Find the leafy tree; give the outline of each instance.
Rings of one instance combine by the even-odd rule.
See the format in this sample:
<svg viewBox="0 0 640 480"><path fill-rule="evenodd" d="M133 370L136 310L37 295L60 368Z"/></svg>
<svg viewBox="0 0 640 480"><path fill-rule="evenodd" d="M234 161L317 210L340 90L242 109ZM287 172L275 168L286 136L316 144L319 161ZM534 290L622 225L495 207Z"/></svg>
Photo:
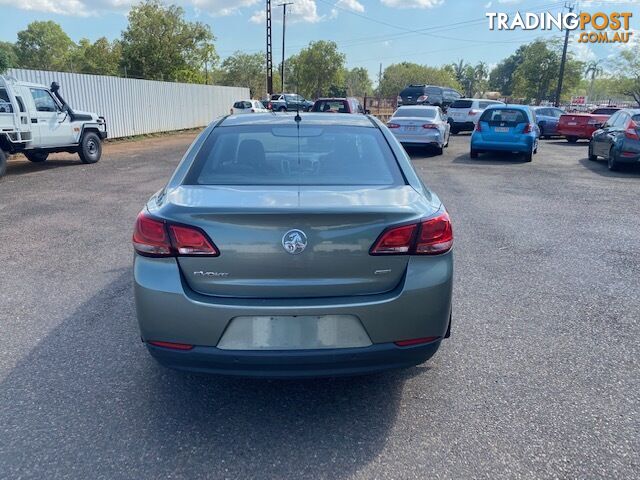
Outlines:
<svg viewBox="0 0 640 480"><path fill-rule="evenodd" d="M350 70L346 70L345 75L345 85L346 95L351 96L357 96L361 97L371 94L373 89L372 87L372 83L367 70L362 67L356 67Z"/></svg>
<svg viewBox="0 0 640 480"><path fill-rule="evenodd" d="M8 42L0 42L0 74L7 70L6 69L14 67L18 63L14 45Z"/></svg>
<svg viewBox="0 0 640 480"><path fill-rule="evenodd" d="M289 66L290 76L285 72L285 79L289 85L293 82L298 85L297 91L306 97L315 98L329 94L332 89L343 88L345 80L344 73L345 55L339 52L335 41L313 41L295 56L289 59L284 66Z"/></svg>
<svg viewBox="0 0 640 480"><path fill-rule="evenodd" d="M621 52L616 64L617 69L620 75L620 79L615 91L633 98L640 107L640 46L636 45L633 49L625 50Z"/></svg>
<svg viewBox="0 0 640 480"><path fill-rule="evenodd" d="M516 70L524 60L524 52L527 47L523 45L512 55L501 61L491 72L489 78L489 89L500 92L505 96L511 96L513 92L514 76Z"/></svg>
<svg viewBox="0 0 640 480"><path fill-rule="evenodd" d="M191 81L205 81L205 71L218 60L213 43L214 37L209 26L199 22L189 22L185 20L183 8L173 5L165 6L158 0L147 0L131 8L129 13L127 29L122 33L122 63L127 75L156 80Z"/></svg>
<svg viewBox="0 0 640 480"><path fill-rule="evenodd" d="M244 87L249 87L251 98L262 98L266 93L266 65L264 53L249 54L238 51L222 62L217 80L224 85Z"/></svg>
<svg viewBox="0 0 640 480"><path fill-rule="evenodd" d="M430 67L408 62L403 62L398 64L393 64L387 67L384 71L378 89L378 94L382 96L396 96L406 86L410 84L430 84L450 87L458 90L462 90L461 86L450 68L440 68Z"/></svg>
<svg viewBox="0 0 640 480"><path fill-rule="evenodd" d="M72 61L75 71L83 73L117 76L120 72L120 65L122 58L122 49L119 41L109 42L104 36L92 44L88 39L81 39L78 45L75 49L72 55Z"/></svg>
<svg viewBox="0 0 640 480"><path fill-rule="evenodd" d="M597 61L592 61L586 64L584 72L585 76L589 77L590 79L589 93L588 94L589 98L593 97L594 84L597 77L601 75L604 71L601 65L601 60L595 60Z"/></svg>
<svg viewBox="0 0 640 480"><path fill-rule="evenodd" d="M28 25L26 29L17 33L18 40L15 47L19 66L23 68L28 68L46 70L69 70L71 66L69 62L74 43L61 28L59 24L52 21L34 21Z"/></svg>

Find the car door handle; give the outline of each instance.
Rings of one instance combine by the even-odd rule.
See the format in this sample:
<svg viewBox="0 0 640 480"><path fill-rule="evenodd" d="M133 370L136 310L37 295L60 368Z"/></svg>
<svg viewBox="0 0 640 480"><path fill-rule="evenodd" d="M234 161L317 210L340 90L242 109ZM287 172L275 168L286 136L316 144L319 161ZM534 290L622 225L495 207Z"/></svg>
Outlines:
<svg viewBox="0 0 640 480"><path fill-rule="evenodd" d="M38 119L36 118L31 118L31 123L34 124L38 123Z"/></svg>

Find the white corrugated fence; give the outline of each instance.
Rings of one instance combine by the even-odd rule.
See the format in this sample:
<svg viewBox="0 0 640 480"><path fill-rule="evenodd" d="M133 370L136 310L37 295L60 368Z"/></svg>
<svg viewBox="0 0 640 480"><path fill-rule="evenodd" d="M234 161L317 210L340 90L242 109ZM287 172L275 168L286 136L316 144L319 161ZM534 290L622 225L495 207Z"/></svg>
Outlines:
<svg viewBox="0 0 640 480"><path fill-rule="evenodd" d="M249 98L249 88L164 82L97 75L18 69L9 69L7 75L23 81L41 84L49 86L54 80L60 84L62 96L74 109L98 113L106 118L110 138L114 138L199 127L207 125L217 117L227 114L235 101Z"/></svg>

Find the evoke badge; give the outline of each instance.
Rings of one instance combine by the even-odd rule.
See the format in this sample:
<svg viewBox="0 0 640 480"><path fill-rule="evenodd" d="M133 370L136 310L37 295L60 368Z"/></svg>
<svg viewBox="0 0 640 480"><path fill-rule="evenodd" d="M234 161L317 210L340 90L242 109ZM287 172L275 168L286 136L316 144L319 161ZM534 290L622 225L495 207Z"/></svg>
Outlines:
<svg viewBox="0 0 640 480"><path fill-rule="evenodd" d="M194 276L209 277L226 277L230 274L226 272L201 271L194 271L193 274Z"/></svg>
<svg viewBox="0 0 640 480"><path fill-rule="evenodd" d="M282 245L286 252L293 255L302 253L305 249L307 245L307 238L306 234L302 231L297 229L292 229L285 233L282 239Z"/></svg>

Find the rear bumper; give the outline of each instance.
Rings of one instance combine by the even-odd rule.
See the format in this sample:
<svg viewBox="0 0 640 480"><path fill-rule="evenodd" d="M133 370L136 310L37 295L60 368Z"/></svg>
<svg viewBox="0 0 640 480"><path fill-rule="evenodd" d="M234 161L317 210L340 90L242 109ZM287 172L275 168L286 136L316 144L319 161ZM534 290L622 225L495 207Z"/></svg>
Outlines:
<svg viewBox="0 0 640 480"><path fill-rule="evenodd" d="M413 135L409 134L405 135L401 134L393 134L399 142L404 145L442 145L444 141L441 134L438 131L438 133L423 135Z"/></svg>
<svg viewBox="0 0 640 480"><path fill-rule="evenodd" d="M591 139L593 133L597 129L593 128L580 128L578 129L559 125L556 130L558 135L569 137L575 137L581 139Z"/></svg>
<svg viewBox="0 0 640 480"><path fill-rule="evenodd" d="M211 347L197 346L187 351L172 350L147 344L150 354L162 365L179 370L248 377L285 378L317 377L366 374L391 369L409 367L423 363L435 354L439 347L440 340L424 345L408 347L399 347L393 344L381 344L360 348L319 350L275 351L229 351Z"/></svg>
<svg viewBox="0 0 640 480"><path fill-rule="evenodd" d="M481 136L474 133L471 142L471 149L479 151L512 151L525 153L531 151L535 140L533 136L523 136L518 142L494 141L488 141L482 138Z"/></svg>
<svg viewBox="0 0 640 480"><path fill-rule="evenodd" d="M298 370L309 369L312 376L325 369L353 373L379 370L388 362L390 368L419 363L428 358L428 354L416 359L408 351L417 352L421 347L396 347L392 342L427 337L445 337L450 320L453 276L453 255L449 253L436 256L411 257L403 279L394 290L380 294L338 297L268 299L215 297L198 294L189 289L182 279L176 260L172 258L149 258L136 255L134 263L134 291L137 315L142 339L146 341L160 341L197 345L194 349L185 353L150 346L150 351L163 363L185 369L193 362L193 369L219 373L228 368L235 369L234 365L258 358L261 364L265 358L276 363L274 359L282 358L286 365L290 357L304 360ZM351 315L358 318L372 343L370 347L323 350L257 351L221 350L216 347L232 319L242 316L299 316L303 315ZM317 367L316 362L333 362L340 366ZM241 372L253 370L242 367Z"/></svg>
<svg viewBox="0 0 640 480"><path fill-rule="evenodd" d="M475 123L472 121L457 122L457 121L450 120L449 122L452 128L454 128L459 131L473 131L475 128Z"/></svg>

